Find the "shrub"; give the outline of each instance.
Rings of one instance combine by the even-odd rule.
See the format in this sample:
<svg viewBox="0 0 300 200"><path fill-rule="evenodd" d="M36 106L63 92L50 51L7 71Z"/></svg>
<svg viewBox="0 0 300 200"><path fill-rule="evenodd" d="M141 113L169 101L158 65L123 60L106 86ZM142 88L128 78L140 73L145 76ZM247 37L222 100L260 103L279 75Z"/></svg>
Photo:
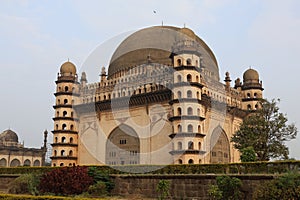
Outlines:
<svg viewBox="0 0 300 200"><path fill-rule="evenodd" d="M97 197L106 196L108 193L105 182L99 181L98 182L90 186L89 187L87 192L89 195L90 196Z"/></svg>
<svg viewBox="0 0 300 200"><path fill-rule="evenodd" d="M87 191L88 187L93 183L93 178L88 175L87 171L87 167L83 167L76 166L72 167L69 167L57 168L51 171L44 174L41 178L39 186L40 191L44 193L52 193L58 195L58 194L63 195L73 195L80 194L83 192Z"/></svg>
<svg viewBox="0 0 300 200"><path fill-rule="evenodd" d="M253 198L258 200L263 199L280 199L284 200L295 199L300 199L300 174L296 173L290 173L285 175L284 175L277 178L273 180L268 183L261 184L254 192L254 196Z"/></svg>
<svg viewBox="0 0 300 200"><path fill-rule="evenodd" d="M12 194L26 194L37 195L38 193L38 189L37 189L39 182L39 175L31 174L23 174L21 175L10 183L8 187L9 188L8 192Z"/></svg>
<svg viewBox="0 0 300 200"><path fill-rule="evenodd" d="M170 181L166 180L160 180L158 183L156 190L159 194L158 199L162 200L167 199L165 198L169 195L170 185Z"/></svg>
<svg viewBox="0 0 300 200"><path fill-rule="evenodd" d="M217 185L211 185L208 191L209 196L211 200L221 200L223 196L222 194L222 190L221 192Z"/></svg>
<svg viewBox="0 0 300 200"><path fill-rule="evenodd" d="M211 198L212 199L220 199L233 200L237 200L242 198L242 194L241 189L242 183L240 179L233 177L232 178L228 176L217 176L216 179L217 185L212 185L209 190L209 195Z"/></svg>
<svg viewBox="0 0 300 200"><path fill-rule="evenodd" d="M99 184L104 183L105 185L106 193L112 192L111 191L114 187L114 182L112 182L110 176L109 177L109 172L108 170L104 170L100 168L94 167L89 167L88 170L88 175L93 178L93 183L97 185L99 182Z"/></svg>

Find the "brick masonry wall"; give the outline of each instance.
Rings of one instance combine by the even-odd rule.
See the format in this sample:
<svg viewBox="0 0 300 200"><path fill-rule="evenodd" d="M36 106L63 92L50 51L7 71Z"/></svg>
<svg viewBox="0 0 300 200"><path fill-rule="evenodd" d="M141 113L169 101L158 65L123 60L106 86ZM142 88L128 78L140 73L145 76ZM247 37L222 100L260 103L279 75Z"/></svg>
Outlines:
<svg viewBox="0 0 300 200"><path fill-rule="evenodd" d="M169 199L191 199L196 200L209 199L208 192L209 186L216 183L215 179L217 175L118 175L112 177L115 183L115 187L113 191L114 195L122 196L129 199L136 197L145 198L157 198L158 194L156 190L157 185L160 180L168 180L171 182ZM244 199L252 199L253 192L258 185L273 179L273 175L234 175L234 177L241 179L243 183L242 190L245 195Z"/></svg>

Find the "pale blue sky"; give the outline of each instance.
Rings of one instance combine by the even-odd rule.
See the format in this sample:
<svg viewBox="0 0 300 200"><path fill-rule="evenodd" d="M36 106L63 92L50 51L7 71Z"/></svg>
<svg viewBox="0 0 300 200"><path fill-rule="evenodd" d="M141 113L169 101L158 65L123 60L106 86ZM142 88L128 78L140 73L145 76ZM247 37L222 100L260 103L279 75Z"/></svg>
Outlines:
<svg viewBox="0 0 300 200"><path fill-rule="evenodd" d="M298 38L300 34L300 0L263 0L244 1L232 0L173 0L163 1L159 0L147 1L135 0L121 1L63 1L59 0L39 1L27 1L1 0L0 5L0 67L1 71L0 88L2 93L0 103L0 131L10 128L19 134L20 141L25 141L25 146L41 147L43 140L43 129L53 130L53 107L56 75L61 64L69 58L80 69L91 67L99 71L102 65L107 65L107 55L97 66L82 66L93 50L104 42L122 33L154 25L160 25L163 19L165 25L172 25L181 27L185 24L204 40L214 52L218 60L220 71L220 76L223 80L225 72L229 71L232 79L241 78L244 71L251 66L259 71L265 89L264 96L269 99L276 98L281 98L280 108L282 112L287 114L290 122L295 122L300 129L300 105L298 101L300 95L298 91L300 83L299 74L300 41ZM295 141L288 143L290 148L291 156L300 159L300 135ZM97 74L87 74L89 80L98 80Z"/></svg>

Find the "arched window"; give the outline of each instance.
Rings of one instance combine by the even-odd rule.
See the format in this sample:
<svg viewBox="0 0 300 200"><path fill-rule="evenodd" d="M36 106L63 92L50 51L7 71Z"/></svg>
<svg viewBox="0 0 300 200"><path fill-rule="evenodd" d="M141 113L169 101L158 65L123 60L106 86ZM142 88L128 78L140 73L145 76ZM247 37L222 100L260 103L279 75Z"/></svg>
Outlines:
<svg viewBox="0 0 300 200"><path fill-rule="evenodd" d="M56 124L56 130L58 130L58 124Z"/></svg>
<svg viewBox="0 0 300 200"><path fill-rule="evenodd" d="M198 60L196 60L196 67L198 67Z"/></svg>
<svg viewBox="0 0 300 200"><path fill-rule="evenodd" d="M73 156L73 151L71 149L69 152L69 156Z"/></svg>
<svg viewBox="0 0 300 200"><path fill-rule="evenodd" d="M31 161L27 159L24 161L23 167L24 166L30 166L31 165Z"/></svg>
<svg viewBox="0 0 300 200"><path fill-rule="evenodd" d="M35 160L33 164L33 166L41 166L41 164L39 163L42 163L38 160Z"/></svg>
<svg viewBox="0 0 300 200"><path fill-rule="evenodd" d="M74 125L70 125L70 130L74 131L72 130L74 130Z"/></svg>
<svg viewBox="0 0 300 200"><path fill-rule="evenodd" d="M190 123L188 126L188 131L189 133L193 132L193 127Z"/></svg>
<svg viewBox="0 0 300 200"><path fill-rule="evenodd" d="M68 86L65 86L65 92L68 92L69 89Z"/></svg>
<svg viewBox="0 0 300 200"><path fill-rule="evenodd" d="M201 150L201 142L198 142L198 149Z"/></svg>
<svg viewBox="0 0 300 200"><path fill-rule="evenodd" d="M64 99L64 104L67 104L68 102L68 100L66 99Z"/></svg>
<svg viewBox="0 0 300 200"><path fill-rule="evenodd" d="M62 130L66 130L66 126L67 128L66 124L63 124L62 126Z"/></svg>
<svg viewBox="0 0 300 200"><path fill-rule="evenodd" d="M182 160L180 158L178 161L178 164L183 164Z"/></svg>
<svg viewBox="0 0 300 200"><path fill-rule="evenodd" d="M54 156L57 156L57 152L58 151L54 150Z"/></svg>
<svg viewBox="0 0 300 200"><path fill-rule="evenodd" d="M192 63L191 59L189 57L186 62L187 66L190 66Z"/></svg>
<svg viewBox="0 0 300 200"><path fill-rule="evenodd" d="M64 137L62 137L61 142L64 143L66 142L66 138Z"/></svg>
<svg viewBox="0 0 300 200"><path fill-rule="evenodd" d="M202 126L198 125L198 133L201 133L201 127Z"/></svg>
<svg viewBox="0 0 300 200"><path fill-rule="evenodd" d="M57 111L56 116L59 117L59 111Z"/></svg>
<svg viewBox="0 0 300 200"><path fill-rule="evenodd" d="M250 93L247 93L247 98L250 98Z"/></svg>
<svg viewBox="0 0 300 200"><path fill-rule="evenodd" d="M187 98L192 98L192 92L193 91L189 90L187 92Z"/></svg>
<svg viewBox="0 0 300 200"><path fill-rule="evenodd" d="M71 112L71 117L73 117L73 112Z"/></svg>
<svg viewBox="0 0 300 200"><path fill-rule="evenodd" d="M254 98L257 98L257 93L254 93Z"/></svg>
<svg viewBox="0 0 300 200"><path fill-rule="evenodd" d="M194 160L193 159L189 159L188 164L194 164Z"/></svg>
<svg viewBox="0 0 300 200"><path fill-rule="evenodd" d="M181 99L182 97L181 91L178 91L177 93L178 99Z"/></svg>
<svg viewBox="0 0 300 200"><path fill-rule="evenodd" d="M255 110L259 109L258 108L258 104L255 105Z"/></svg>
<svg viewBox="0 0 300 200"><path fill-rule="evenodd" d="M55 138L55 143L59 142L58 141L58 138L56 136Z"/></svg>
<svg viewBox="0 0 300 200"><path fill-rule="evenodd" d="M64 163L60 163L60 166L64 166Z"/></svg>
<svg viewBox="0 0 300 200"><path fill-rule="evenodd" d="M189 150L193 150L194 149L194 145L192 141L189 141L188 144L188 148Z"/></svg>
<svg viewBox="0 0 300 200"><path fill-rule="evenodd" d="M60 105L60 99L58 99L58 105Z"/></svg>
<svg viewBox="0 0 300 200"><path fill-rule="evenodd" d="M178 128L178 131L179 133L182 132L182 126L179 124L177 128Z"/></svg>
<svg viewBox="0 0 300 200"><path fill-rule="evenodd" d="M198 107L197 111L197 115L200 116L200 109Z"/></svg>
<svg viewBox="0 0 300 200"><path fill-rule="evenodd" d="M248 111L249 110L251 110L251 105L249 103L247 106Z"/></svg>
<svg viewBox="0 0 300 200"><path fill-rule="evenodd" d="M61 150L61 156L65 156L65 150Z"/></svg>
<svg viewBox="0 0 300 200"><path fill-rule="evenodd" d="M181 59L177 59L177 65L180 66L182 65Z"/></svg>
<svg viewBox="0 0 300 200"><path fill-rule="evenodd" d="M104 98L105 101L106 99L106 95L105 94L103 98Z"/></svg>
<svg viewBox="0 0 300 200"><path fill-rule="evenodd" d="M63 117L66 117L67 113L67 111L63 111Z"/></svg>
<svg viewBox="0 0 300 200"><path fill-rule="evenodd" d="M197 95L197 99L201 98L200 97L200 95L198 91L197 90L196 97Z"/></svg>
<svg viewBox="0 0 300 200"><path fill-rule="evenodd" d="M177 147L178 145L178 150L182 150L182 142L178 142Z"/></svg>
<svg viewBox="0 0 300 200"><path fill-rule="evenodd" d="M193 110L190 106L187 110L187 114L189 115L193 115Z"/></svg>
<svg viewBox="0 0 300 200"><path fill-rule="evenodd" d="M187 80L188 82L192 82L192 78L191 74L188 74L187 76Z"/></svg>
<svg viewBox="0 0 300 200"><path fill-rule="evenodd" d="M73 138L71 136L70 141L71 145L73 142Z"/></svg>
<svg viewBox="0 0 300 200"><path fill-rule="evenodd" d="M177 81L180 82L182 81L181 75L178 75L177 77Z"/></svg>
<svg viewBox="0 0 300 200"><path fill-rule="evenodd" d="M178 107L177 110L177 115L180 116L182 115L182 112L180 107Z"/></svg>

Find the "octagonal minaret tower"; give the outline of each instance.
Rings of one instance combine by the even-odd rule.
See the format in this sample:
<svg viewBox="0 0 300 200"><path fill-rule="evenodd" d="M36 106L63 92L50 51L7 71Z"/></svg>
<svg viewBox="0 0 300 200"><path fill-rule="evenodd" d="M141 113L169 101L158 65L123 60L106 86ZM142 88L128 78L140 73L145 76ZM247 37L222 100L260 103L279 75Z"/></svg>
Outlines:
<svg viewBox="0 0 300 200"><path fill-rule="evenodd" d="M55 112L54 122L53 139L53 143L51 144L53 148L52 153L52 166L68 166L77 165L78 151L78 124L77 126L78 119L74 111L73 106L79 96L78 91L78 86L79 84L75 65L67 60L61 67L56 82L56 93L54 94L56 98L56 102L54 106Z"/></svg>
<svg viewBox="0 0 300 200"><path fill-rule="evenodd" d="M204 118L201 114L202 106L199 102L201 101L201 90L203 86L200 77L200 61L199 44L195 39L195 34L190 29L185 28L181 29L182 37L173 47L173 51L174 55L173 59L174 69L175 70L174 77L173 99L170 103L173 107L173 116L169 119L173 124L173 132L170 136L173 140L173 149L171 152L175 164L197 164L201 163L202 155L202 150L201 145L203 142L204 135L202 129Z"/></svg>

